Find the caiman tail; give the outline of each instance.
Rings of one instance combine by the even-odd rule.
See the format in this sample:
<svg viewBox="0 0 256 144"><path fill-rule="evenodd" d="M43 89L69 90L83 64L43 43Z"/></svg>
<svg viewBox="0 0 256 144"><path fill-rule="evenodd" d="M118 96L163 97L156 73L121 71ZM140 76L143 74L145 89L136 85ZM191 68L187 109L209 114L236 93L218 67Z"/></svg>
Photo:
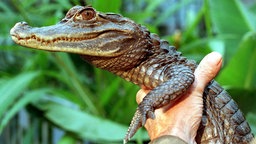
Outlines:
<svg viewBox="0 0 256 144"><path fill-rule="evenodd" d="M231 97L216 81L212 81L205 90L203 96L204 104L204 108L202 120L201 124L197 133L196 139L197 143L206 144L249 144L253 139L253 135L251 131L250 127L245 118L243 114L236 103Z"/></svg>

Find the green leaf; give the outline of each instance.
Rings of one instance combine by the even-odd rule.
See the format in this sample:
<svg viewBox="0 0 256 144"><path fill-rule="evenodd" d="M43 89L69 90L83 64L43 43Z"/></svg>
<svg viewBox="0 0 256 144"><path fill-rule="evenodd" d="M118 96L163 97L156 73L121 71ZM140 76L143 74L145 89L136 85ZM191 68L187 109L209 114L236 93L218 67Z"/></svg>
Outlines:
<svg viewBox="0 0 256 144"><path fill-rule="evenodd" d="M29 124L28 128L24 130L24 132L22 138L19 139L21 139L21 143L24 144L30 144L34 143L35 136L36 137L38 137L38 134L36 132L40 131L36 128L38 128L40 124L39 120L35 119L33 119Z"/></svg>
<svg viewBox="0 0 256 144"><path fill-rule="evenodd" d="M100 99L99 101L100 105L104 106L107 105L110 100L115 97L116 89L117 91L120 86L121 80L120 78L116 78L114 79L113 79L111 83L107 86L106 87L104 90L100 91L99 90Z"/></svg>
<svg viewBox="0 0 256 144"><path fill-rule="evenodd" d="M251 89L255 89L256 87L256 44L255 46L256 40L256 33L254 32L248 32L244 37L241 43L237 52L232 58L229 63L221 72L217 79L221 84L226 85L231 84L235 87L240 88Z"/></svg>
<svg viewBox="0 0 256 144"><path fill-rule="evenodd" d="M6 83L1 85L0 88L0 116L1 118L6 111L15 101L21 94L21 93L25 91L25 90L29 85L39 74L39 72L28 72L20 74L19 75L7 81L6 82Z"/></svg>
<svg viewBox="0 0 256 144"><path fill-rule="evenodd" d="M228 89L228 91L232 97L237 103L239 106L239 107L243 112L243 113L247 114L247 113L251 112L255 114L256 114L256 105L254 103L256 100L256 90L249 90L234 88L230 88L232 89Z"/></svg>
<svg viewBox="0 0 256 144"><path fill-rule="evenodd" d="M244 7L244 5L238 0L224 0L226 1L220 0L205 0L205 2L209 2L209 12L211 17L212 23L215 29L215 32L219 35L225 34L226 35L233 35L234 39L228 39L225 41L226 47L226 51L225 55L224 55L228 62L232 55L236 53L238 46L239 43L243 35L248 32L253 30L254 28L253 24L256 22L254 20L249 18L249 14Z"/></svg>
<svg viewBox="0 0 256 144"><path fill-rule="evenodd" d="M41 89L33 91L27 93L21 97L21 98L17 100L13 106L11 106L4 116L0 124L0 134L3 129L8 123L13 116L19 112L19 110L26 106L27 104L33 101L37 100L42 96L46 94L49 90L50 89Z"/></svg>
<svg viewBox="0 0 256 144"><path fill-rule="evenodd" d="M65 134L58 142L57 144L76 144L76 142L77 144L76 139L73 139L75 138L67 134Z"/></svg>
<svg viewBox="0 0 256 144"><path fill-rule="evenodd" d="M121 141L126 133L127 127L121 125L108 120L103 119L78 110L76 110L66 107L62 105L50 102L38 104L34 105L45 112L45 117L55 124L63 129L76 134L80 137L86 139L99 142L102 141L110 141L112 142L117 141ZM144 139L148 136L147 135L144 131L143 133L139 133L138 132L137 137L143 137Z"/></svg>
<svg viewBox="0 0 256 144"><path fill-rule="evenodd" d="M255 136L256 132L256 114L254 113L248 113L246 117L247 120L250 125L251 128L253 133L254 133Z"/></svg>
<svg viewBox="0 0 256 144"><path fill-rule="evenodd" d="M94 95L92 94L88 88L84 86L79 78L78 70L75 67L72 61L67 53L54 53L53 55L54 60L53 60L56 64L57 68L58 66L61 72L61 77L58 78L61 78L63 82L67 82L66 83L73 91L75 96L79 96L84 104L84 105L88 107L89 110L95 114L99 114L99 112L94 103L93 102Z"/></svg>
<svg viewBox="0 0 256 144"><path fill-rule="evenodd" d="M98 11L107 12L119 13L120 11L121 6L122 2L122 0L107 0L109 1L103 0L95 0L97 1L92 1L91 3L93 7L97 9Z"/></svg>
<svg viewBox="0 0 256 144"><path fill-rule="evenodd" d="M165 20L172 15L177 11L181 9L183 7L194 1L195 0L182 0L178 2L173 5L169 5L171 6L165 11L160 15L162 16L158 16L154 22L153 26L154 25L158 25L160 24Z"/></svg>
<svg viewBox="0 0 256 144"><path fill-rule="evenodd" d="M214 25L218 33L232 33L240 35L242 35L247 32L253 29L252 23L253 23L248 17L248 13L246 12L244 7L240 1L236 0L224 0L226 1L220 0L209 0L210 8L210 12L212 20L212 22Z"/></svg>

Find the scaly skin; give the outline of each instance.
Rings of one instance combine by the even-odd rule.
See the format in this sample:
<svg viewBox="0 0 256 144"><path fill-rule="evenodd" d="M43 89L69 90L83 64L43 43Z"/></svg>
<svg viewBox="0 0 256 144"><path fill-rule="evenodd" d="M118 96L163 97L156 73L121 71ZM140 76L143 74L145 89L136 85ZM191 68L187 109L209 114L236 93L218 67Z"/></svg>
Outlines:
<svg viewBox="0 0 256 144"><path fill-rule="evenodd" d="M189 87L194 82L194 77L193 73L196 67L196 63L192 60L188 60L184 57L165 41L161 41L157 35L151 33L144 27L126 18L116 14L104 14L96 11L91 7L75 6L68 11L65 18L55 25L40 28L32 27L24 22L17 23L10 31L12 38L16 43L27 47L51 51L56 51L74 53L81 55L86 61L99 68L107 70L129 81L152 90L143 100L139 105L133 118L124 141L125 144L136 132L139 128L145 124L146 119L150 118L155 119L154 110L163 106L179 98ZM251 130L242 113L226 91L225 91L213 80L205 90L203 97L204 99L204 111L202 121L196 138L198 143L249 143L253 137Z"/></svg>

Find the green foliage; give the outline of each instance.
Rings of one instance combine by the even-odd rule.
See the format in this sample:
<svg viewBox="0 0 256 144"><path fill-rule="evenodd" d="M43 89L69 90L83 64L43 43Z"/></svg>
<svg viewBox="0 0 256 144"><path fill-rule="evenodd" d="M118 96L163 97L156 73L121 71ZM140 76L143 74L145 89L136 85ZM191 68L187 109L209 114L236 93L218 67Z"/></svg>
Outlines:
<svg viewBox="0 0 256 144"><path fill-rule="evenodd" d="M44 112L45 117L53 123L70 132L78 134L79 137L93 141L110 141L114 142L114 141L118 142L119 141L123 138L123 134L126 132L127 128L126 126L107 120L105 120L99 117L94 116L76 109L72 109L66 105L53 103L54 102L43 102L41 103L36 103L35 106Z"/></svg>
<svg viewBox="0 0 256 144"><path fill-rule="evenodd" d="M90 141L105 142L120 142L125 134L126 130L137 105L135 101L135 97L138 87L119 78L107 72L95 68L85 63L81 60L77 56L63 53L52 53L35 50L26 49L13 43L9 35L9 31L14 24L19 21L26 21L33 26L39 26L55 24L64 16L66 11L74 5L85 4L78 0L63 1L61 0L52 1L46 0L39 1L35 0L27 0L21 1L15 0L9 1L5 0L0 2L0 20L1 18L0 48L0 133L10 120L23 108L27 108L33 118L35 117L44 121L46 120L57 126L65 131L65 135L59 140L58 144L74 143L80 139L85 139ZM186 27L184 30L163 37L178 47L181 52L186 56L199 61L203 56L211 51L218 51L223 54L225 65L217 80L228 89L246 115L255 134L256 105L252 103L256 100L256 51L255 47L256 39L256 27L255 18L256 4L247 7L238 0L229 1L215 0L204 0L204 3L198 13L187 11ZM178 10L196 0L183 0L179 3L173 4L169 8L162 11L158 11L159 7L166 2L163 0L135 0L129 1L132 7L132 11L128 11L123 5L129 3L121 0L88 0L87 2L98 10L112 12L120 13L134 20L138 23L145 25L153 32L160 33L158 26L164 22L166 18L172 17ZM40 124L35 121L31 125L26 131L23 138L23 143L30 143L35 131L34 127ZM140 143L147 138L145 131L141 131L135 137L136 141ZM40 114L34 115L38 110ZM204 28L198 27L203 24Z"/></svg>
<svg viewBox="0 0 256 144"><path fill-rule="evenodd" d="M215 25L215 30L218 35L229 35L230 37L231 38L225 40L226 49L225 57L229 59L232 57L232 56L237 50L242 38L244 37L246 33L250 31L254 31L255 33L256 28L255 19L255 15L253 15L242 5L240 1L236 0L230 1L223 1L219 0L213 1L209 0L209 4L211 7L210 12L209 12L211 16L213 24ZM223 13L222 10L226 10ZM222 12L221 14L217 12Z"/></svg>
<svg viewBox="0 0 256 144"><path fill-rule="evenodd" d="M19 110L27 104L35 99L34 95L28 94L26 96L19 99L20 93L22 93L28 86L32 81L34 79L35 79L38 74L37 72L33 72L29 73L24 73L20 74L15 77L11 79L5 80L1 79L2 81L1 85L0 86L1 99L0 104L0 117L4 117L3 118L0 125L0 133L6 125L12 116L13 117L18 111ZM9 107L11 107L13 108L8 110ZM13 103L16 105L12 106L14 104Z"/></svg>

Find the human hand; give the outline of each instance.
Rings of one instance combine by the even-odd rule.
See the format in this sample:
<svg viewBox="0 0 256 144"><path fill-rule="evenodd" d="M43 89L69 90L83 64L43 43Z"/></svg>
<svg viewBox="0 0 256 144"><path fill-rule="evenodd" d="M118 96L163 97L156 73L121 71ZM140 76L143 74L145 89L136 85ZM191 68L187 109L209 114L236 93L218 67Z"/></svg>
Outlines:
<svg viewBox="0 0 256 144"><path fill-rule="evenodd" d="M180 138L189 143L195 143L195 139L200 122L201 122L203 106L203 101L202 96L204 89L207 85L217 74L221 67L222 63L222 58L220 54L216 52L213 52L204 57L204 58L200 63L194 73L195 75L195 81L188 90L186 94L184 95L174 103L171 103L159 109L155 109L155 120L147 119L145 126L148 132L150 139L152 140L165 135L171 135L176 136ZM150 90L142 89L138 91L136 99L138 104L141 102L143 98Z"/></svg>

